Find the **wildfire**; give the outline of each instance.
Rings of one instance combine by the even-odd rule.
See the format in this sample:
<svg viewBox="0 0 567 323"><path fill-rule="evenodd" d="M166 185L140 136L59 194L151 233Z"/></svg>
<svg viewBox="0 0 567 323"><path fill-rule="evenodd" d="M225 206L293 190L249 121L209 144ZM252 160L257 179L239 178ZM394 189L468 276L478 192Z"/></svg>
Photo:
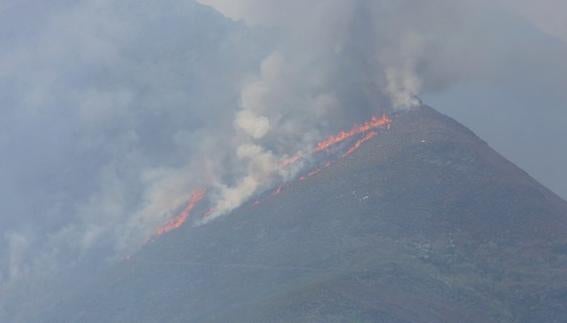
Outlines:
<svg viewBox="0 0 567 323"><path fill-rule="evenodd" d="M185 223L189 217L193 209L204 199L207 190L199 189L193 192L187 204L187 205L181 213L161 227L157 229L155 235L160 236L167 233L177 229L181 227Z"/></svg>
<svg viewBox="0 0 567 323"><path fill-rule="evenodd" d="M300 177L300 180L303 181L310 177L315 176L322 172L323 170L323 168L316 168L305 175ZM326 168L328 167L323 167Z"/></svg>
<svg viewBox="0 0 567 323"><path fill-rule="evenodd" d="M342 131L335 135L331 136L316 144L310 154L316 154L328 150L332 147L351 139L360 138L340 157L343 158L350 156L364 144L378 135L376 129L390 126L392 119L385 114L381 117L374 117L363 124L354 126L350 131ZM155 236L160 236L179 228L187 221L193 210L205 197L207 191L203 189L198 189L193 192L188 201L186 206L180 214L155 231ZM279 162L279 166L283 169L288 167L304 159L305 153L300 151L293 156L283 159ZM324 165L320 165L316 168L297 178L302 181L310 177L315 176L333 164L335 160L327 160ZM203 214L201 220L205 220L214 214L215 208L211 208ZM271 195L276 196L282 193L285 185L281 185L272 191ZM261 204L262 200L256 200L252 205L253 207Z"/></svg>
<svg viewBox="0 0 567 323"><path fill-rule="evenodd" d="M291 157L284 159L280 161L280 167L282 168L286 168L294 164L303 158L302 157L299 153Z"/></svg>
<svg viewBox="0 0 567 323"><path fill-rule="evenodd" d="M377 136L378 134L375 130L371 132L367 133L364 137L358 140L342 157L347 157L351 155L363 145L363 144Z"/></svg>
<svg viewBox="0 0 567 323"><path fill-rule="evenodd" d="M374 117L361 125L356 125L349 131L342 131L335 135L331 136L316 144L313 151L316 153L322 152L332 147L356 136L378 128L391 126L390 125L392 121L390 117L385 114L381 117ZM290 157L283 159L279 162L281 168L284 169L294 164L303 159L303 154L301 151ZM362 140L362 142L355 144L356 148L348 152L342 157L345 157L351 154L364 143L376 136L378 134L374 132L373 136L368 134ZM301 181L310 175L300 177Z"/></svg>
<svg viewBox="0 0 567 323"><path fill-rule="evenodd" d="M354 127L349 131L342 131L336 135L331 136L320 142L316 146L314 151L319 152L326 150L335 145L355 136L369 131L378 128L390 125L392 121L386 114L381 117L374 117L370 120L360 125Z"/></svg>

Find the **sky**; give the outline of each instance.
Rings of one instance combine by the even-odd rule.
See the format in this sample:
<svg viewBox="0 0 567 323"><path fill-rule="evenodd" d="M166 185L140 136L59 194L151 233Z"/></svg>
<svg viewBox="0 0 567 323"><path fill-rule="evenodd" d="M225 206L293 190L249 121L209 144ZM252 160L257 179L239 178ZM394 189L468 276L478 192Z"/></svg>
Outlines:
<svg viewBox="0 0 567 323"><path fill-rule="evenodd" d="M459 23L451 22L442 26L458 29L458 35L443 35L445 55L443 62L434 67L453 71L445 71L444 78L450 73L460 74L449 77L451 85L421 91L426 103L455 118L475 131L498 151L527 171L563 198L567 198L567 172L563 169L567 162L567 151L562 144L567 123L567 97L565 93L567 60L567 2L560 0L502 0L492 1L453 1L453 9ZM250 24L300 25L297 18L287 19L285 13L290 10L301 11L302 1L287 1L285 5L256 0L231 1L223 0L201 0L201 2L211 5L233 19L245 21ZM442 11L448 7L443 1L424 1L440 12L438 21L446 18ZM356 1L329 1L340 5ZM434 80L428 85L439 86Z"/></svg>
<svg viewBox="0 0 567 323"><path fill-rule="evenodd" d="M417 98L464 123L497 150L560 195L567 199L567 151L562 144L567 135L567 3L559 0L531 1L376 0L315 0L306 8L305 1L231 0L166 0L158 2L146 0L0 0L0 229L0 305L5 291L31 278L44 279L69 268L111 262L136 250L155 229L180 209L194 189L208 184L217 216L222 216L256 193L291 175L275 167L278 160L306 147L329 132L349 126L375 113L413 108Z"/></svg>

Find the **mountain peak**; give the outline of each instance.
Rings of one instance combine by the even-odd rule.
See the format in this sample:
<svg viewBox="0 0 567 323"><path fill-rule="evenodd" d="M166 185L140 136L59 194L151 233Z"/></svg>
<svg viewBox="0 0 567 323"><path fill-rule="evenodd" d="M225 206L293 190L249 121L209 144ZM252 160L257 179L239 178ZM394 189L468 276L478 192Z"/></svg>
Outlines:
<svg viewBox="0 0 567 323"><path fill-rule="evenodd" d="M560 270L567 264L567 244L563 236L567 226L567 204L497 153L470 131L455 121L426 106L393 115L390 128L361 144L358 150L312 176L291 182L256 205L246 205L203 226L185 226L150 244L129 261L120 264L87 287L77 291L68 299L59 301L42 315L47 321L120 322L192 321L201 322L345 322L556 322L567 315L565 273Z"/></svg>

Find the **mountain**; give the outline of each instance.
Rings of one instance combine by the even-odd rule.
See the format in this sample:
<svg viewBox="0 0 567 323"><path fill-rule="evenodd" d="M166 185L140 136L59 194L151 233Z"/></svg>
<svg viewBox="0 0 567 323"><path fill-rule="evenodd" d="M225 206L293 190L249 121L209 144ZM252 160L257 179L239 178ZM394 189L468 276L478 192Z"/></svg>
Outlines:
<svg viewBox="0 0 567 323"><path fill-rule="evenodd" d="M185 226L148 245L130 260L121 263L80 287L70 287L68 297L55 300L49 308L34 318L38 322L434 322L567 322L567 203L497 153L470 131L455 121L426 106L395 115L390 128L366 143L357 151L314 176L289 183L277 196L268 196L257 206L247 205L206 225L195 227Z"/></svg>

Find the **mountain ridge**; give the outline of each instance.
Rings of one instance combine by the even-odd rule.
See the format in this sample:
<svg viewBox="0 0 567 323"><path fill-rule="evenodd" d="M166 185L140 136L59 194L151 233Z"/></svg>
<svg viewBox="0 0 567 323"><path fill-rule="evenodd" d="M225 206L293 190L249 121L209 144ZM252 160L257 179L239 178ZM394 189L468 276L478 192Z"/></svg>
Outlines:
<svg viewBox="0 0 567 323"><path fill-rule="evenodd" d="M357 151L314 176L290 183L278 194L253 207L248 204L206 225L195 227L185 226L148 245L129 261L121 263L69 298L55 303L36 321L47 322L290 322L534 322L560 322L567 314L567 274L567 241L562 234L567 228L567 203L496 152L469 130L452 119L424 106L416 110L395 114L390 129L365 144Z"/></svg>

